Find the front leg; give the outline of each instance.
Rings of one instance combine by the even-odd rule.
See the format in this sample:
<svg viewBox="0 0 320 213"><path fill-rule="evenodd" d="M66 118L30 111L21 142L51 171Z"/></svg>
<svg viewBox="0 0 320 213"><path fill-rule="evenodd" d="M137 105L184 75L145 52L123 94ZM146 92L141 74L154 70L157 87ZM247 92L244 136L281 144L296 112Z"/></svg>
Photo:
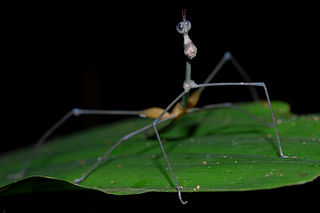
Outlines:
<svg viewBox="0 0 320 213"><path fill-rule="evenodd" d="M183 201L181 194L180 188L170 163L164 148L158 131L157 128L157 126L161 120L164 115L186 94L189 92L185 90L185 91L180 94L175 100L171 102L168 106L153 123L154 130L155 132L160 146L164 157L166 161L171 174L176 186L178 194L178 197L182 204L186 204L187 202L188 201Z"/></svg>

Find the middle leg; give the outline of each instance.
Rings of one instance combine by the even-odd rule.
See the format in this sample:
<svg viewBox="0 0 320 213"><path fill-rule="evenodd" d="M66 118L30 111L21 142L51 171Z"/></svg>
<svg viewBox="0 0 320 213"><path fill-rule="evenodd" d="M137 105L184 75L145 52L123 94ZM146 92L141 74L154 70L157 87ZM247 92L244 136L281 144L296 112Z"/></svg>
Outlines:
<svg viewBox="0 0 320 213"><path fill-rule="evenodd" d="M225 83L216 83L200 84L199 83L198 88L202 88L214 86L259 86L264 88L264 90L268 103L272 118L273 122L273 127L274 127L277 139L279 151L280 156L283 158L297 158L296 156L292 157L291 157L284 155L282 149L279 135L276 121L272 107L268 92L265 83L261 82L227 82Z"/></svg>

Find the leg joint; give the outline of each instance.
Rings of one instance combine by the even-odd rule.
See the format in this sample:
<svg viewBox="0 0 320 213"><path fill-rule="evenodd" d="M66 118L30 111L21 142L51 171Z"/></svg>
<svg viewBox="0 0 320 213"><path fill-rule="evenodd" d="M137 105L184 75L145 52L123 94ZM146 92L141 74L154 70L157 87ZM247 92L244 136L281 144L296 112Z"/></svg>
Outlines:
<svg viewBox="0 0 320 213"><path fill-rule="evenodd" d="M78 108L76 108L72 109L72 111L73 115L78 116L82 114L82 110Z"/></svg>
<svg viewBox="0 0 320 213"><path fill-rule="evenodd" d="M231 59L232 58L232 54L228 51L226 52L225 53L223 57L223 61L227 61Z"/></svg>

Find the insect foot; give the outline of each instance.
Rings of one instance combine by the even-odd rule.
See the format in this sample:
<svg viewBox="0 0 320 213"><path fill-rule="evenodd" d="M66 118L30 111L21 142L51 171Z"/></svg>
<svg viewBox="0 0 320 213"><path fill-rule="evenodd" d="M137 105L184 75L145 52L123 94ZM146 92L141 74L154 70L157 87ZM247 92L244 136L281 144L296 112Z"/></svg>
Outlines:
<svg viewBox="0 0 320 213"><path fill-rule="evenodd" d="M281 154L281 157L287 159L291 158L296 159L299 157L295 156L288 156Z"/></svg>
<svg viewBox="0 0 320 213"><path fill-rule="evenodd" d="M76 179L74 180L73 183L78 184L84 180L84 177L80 177L82 178Z"/></svg>
<svg viewBox="0 0 320 213"><path fill-rule="evenodd" d="M183 205L185 205L189 202L187 201L183 201L182 198L180 190L179 189L178 194L179 199Z"/></svg>

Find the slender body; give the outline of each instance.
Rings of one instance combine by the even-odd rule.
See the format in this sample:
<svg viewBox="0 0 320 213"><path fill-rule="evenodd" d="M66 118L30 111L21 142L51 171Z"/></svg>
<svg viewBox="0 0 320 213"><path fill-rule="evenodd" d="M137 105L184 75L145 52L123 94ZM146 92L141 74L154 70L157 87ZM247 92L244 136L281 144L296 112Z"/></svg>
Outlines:
<svg viewBox="0 0 320 213"><path fill-rule="evenodd" d="M259 98L256 89L258 87L262 87L264 91L269 107L278 144L280 158L291 158L283 154L276 122L266 85L262 82L251 82L249 77L240 65L229 52L226 52L221 60L202 84L196 84L191 78L191 61L196 57L197 49L191 40L188 34L191 28L191 24L186 18L186 11L183 9L182 16L182 21L176 26L176 30L183 35L184 54L186 55L186 67L185 80L183 84L184 89L165 109L158 107L153 107L139 111L119 110L108 110L82 109L74 108L54 124L37 142L33 151L28 155L22 168L19 172L8 176L9 179L15 179L23 177L26 172L30 162L38 149L51 134L71 117L73 116L88 115L130 115L139 116L143 118L151 118L155 121L122 137L109 148L104 154L97 158L96 162L92 165L88 171L79 178L74 180L74 183L78 184L87 178L100 164L103 160L107 159L111 152L119 146L123 142L129 139L133 136L152 128L154 129L156 136L164 157L166 161L172 177L175 183L178 194L178 197L182 204L188 203L182 199L180 188L175 176L173 169L167 156L158 130L157 125L165 121L170 120L174 123L187 113L191 113L202 108L194 108L197 104L204 89L208 87L220 86L249 86L250 92L254 100L258 100ZM236 68L245 81L245 82L210 83L216 74L220 71L222 66L229 60ZM222 103L202 107L205 108L232 107L235 109L250 116L254 119L259 120L253 115L230 103Z"/></svg>

